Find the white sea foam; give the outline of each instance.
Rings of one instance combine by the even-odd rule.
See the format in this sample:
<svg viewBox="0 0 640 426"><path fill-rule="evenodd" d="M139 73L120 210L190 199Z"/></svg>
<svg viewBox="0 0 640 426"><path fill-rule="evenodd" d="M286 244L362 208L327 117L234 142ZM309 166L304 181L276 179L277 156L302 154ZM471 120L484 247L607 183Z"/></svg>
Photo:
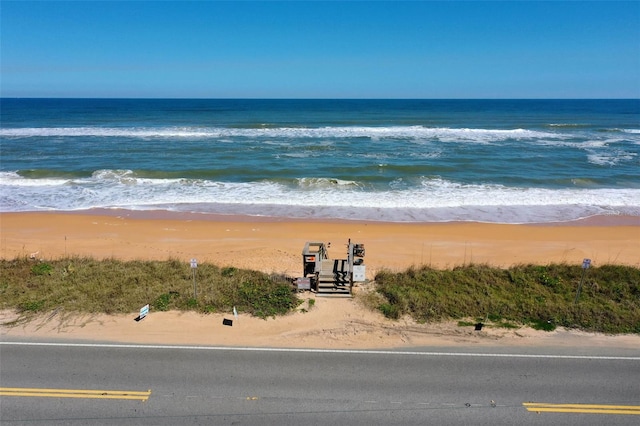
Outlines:
<svg viewBox="0 0 640 426"><path fill-rule="evenodd" d="M558 139L553 140L545 139L534 140L530 143L543 146L571 148L581 150L607 149L617 144L628 144L628 142L632 142L635 144L640 144L640 138L636 141L623 138L616 138L604 137L601 139L588 139L576 141L568 139L564 140Z"/></svg>
<svg viewBox="0 0 640 426"><path fill-rule="evenodd" d="M46 137L83 137L157 138L169 138L173 139L188 138L212 138L221 139L238 137L244 138L348 138L392 139L396 138L421 140L434 139L446 142L468 141L482 143L488 143L513 139L564 138L564 136L553 133L522 129L512 129L508 130L496 129L440 128L419 126L359 127L339 127L299 128L289 127L252 129L238 128L166 127L152 128L76 127L54 128L8 128L0 129L0 136L11 138Z"/></svg>
<svg viewBox="0 0 640 426"><path fill-rule="evenodd" d="M44 187L65 185L70 180L63 178L52 178L30 179L26 179L19 175L18 173L10 171L11 172L0 172L0 189L4 186L13 187Z"/></svg>
<svg viewBox="0 0 640 426"><path fill-rule="evenodd" d="M598 153L591 151L587 156L588 160L590 163L602 166L614 166L622 162L627 161L633 161L638 154L626 152L621 150L613 150L615 151Z"/></svg>
<svg viewBox="0 0 640 426"><path fill-rule="evenodd" d="M335 188L352 186L355 187L361 187L362 185L355 181L348 180L344 180L332 178L298 178L297 181L299 187L304 188Z"/></svg>
<svg viewBox="0 0 640 426"><path fill-rule="evenodd" d="M407 187L406 180L390 186L387 190L367 191L358 182L323 178L301 178L295 186L269 181L249 183L219 182L194 179L156 179L140 178L128 170L102 170L94 173L90 178L74 179L25 179L12 172L0 172L0 210L5 211L55 210L79 210L92 208L161 209L242 214L258 214L282 216L404 221L472 220L510 223L571 220L595 214L628 214L640 216L640 189L575 188L571 189L520 188L497 185L468 185L441 179L421 178L420 185Z"/></svg>
<svg viewBox="0 0 640 426"><path fill-rule="evenodd" d="M562 128L577 128L590 126L588 124L572 123L552 123L548 125L549 127Z"/></svg>

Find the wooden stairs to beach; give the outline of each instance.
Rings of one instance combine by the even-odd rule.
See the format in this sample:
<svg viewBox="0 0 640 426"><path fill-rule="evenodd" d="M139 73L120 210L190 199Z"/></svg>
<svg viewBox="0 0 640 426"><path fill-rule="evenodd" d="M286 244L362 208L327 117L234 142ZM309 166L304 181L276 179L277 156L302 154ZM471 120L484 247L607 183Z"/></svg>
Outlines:
<svg viewBox="0 0 640 426"><path fill-rule="evenodd" d="M321 268L317 277L317 287L316 291L318 295L325 296L342 296L351 297L351 286L348 269L348 262L344 259L322 259Z"/></svg>

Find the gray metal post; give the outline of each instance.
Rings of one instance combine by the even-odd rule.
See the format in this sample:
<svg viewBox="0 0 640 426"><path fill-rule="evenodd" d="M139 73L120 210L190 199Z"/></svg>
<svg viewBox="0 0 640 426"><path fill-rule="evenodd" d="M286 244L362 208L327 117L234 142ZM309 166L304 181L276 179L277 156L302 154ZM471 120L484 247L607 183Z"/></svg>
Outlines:
<svg viewBox="0 0 640 426"><path fill-rule="evenodd" d="M590 267L591 260L586 258L583 261L582 268L583 270L581 278L579 285L574 302L574 304L577 304L580 296L581 290L586 274L587 269Z"/></svg>
<svg viewBox="0 0 640 426"><path fill-rule="evenodd" d="M194 293L194 299L197 299L197 292L196 275L196 270L194 267L193 271L193 275Z"/></svg>
<svg viewBox="0 0 640 426"><path fill-rule="evenodd" d="M194 295L194 299L197 299L197 293L196 274L197 265L197 261L194 257L194 259L191 259L191 267L193 274Z"/></svg>
<svg viewBox="0 0 640 426"><path fill-rule="evenodd" d="M349 282L350 288L349 286L349 291L350 295L352 293L353 283L353 278L354 250L354 244L350 242L352 241L349 238L348 249L348 266Z"/></svg>

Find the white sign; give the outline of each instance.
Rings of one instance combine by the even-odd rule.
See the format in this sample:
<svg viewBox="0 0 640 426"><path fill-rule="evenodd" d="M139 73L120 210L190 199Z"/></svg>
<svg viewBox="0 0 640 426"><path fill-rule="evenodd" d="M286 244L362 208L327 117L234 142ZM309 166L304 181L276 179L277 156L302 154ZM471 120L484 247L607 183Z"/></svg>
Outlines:
<svg viewBox="0 0 640 426"><path fill-rule="evenodd" d="M353 268L353 281L356 282L362 282L366 281L365 265L354 265Z"/></svg>
<svg viewBox="0 0 640 426"><path fill-rule="evenodd" d="M585 258L583 261L582 268L584 269L588 269L590 267L591 259Z"/></svg>
<svg viewBox="0 0 640 426"><path fill-rule="evenodd" d="M300 277L296 279L297 290L310 290L311 288L311 281L309 277Z"/></svg>
<svg viewBox="0 0 640 426"><path fill-rule="evenodd" d="M147 304L140 309L139 318L140 320L146 317L149 312L149 304Z"/></svg>
<svg viewBox="0 0 640 426"><path fill-rule="evenodd" d="M190 260L191 266L192 269L196 269L197 267L197 260L194 258Z"/></svg>

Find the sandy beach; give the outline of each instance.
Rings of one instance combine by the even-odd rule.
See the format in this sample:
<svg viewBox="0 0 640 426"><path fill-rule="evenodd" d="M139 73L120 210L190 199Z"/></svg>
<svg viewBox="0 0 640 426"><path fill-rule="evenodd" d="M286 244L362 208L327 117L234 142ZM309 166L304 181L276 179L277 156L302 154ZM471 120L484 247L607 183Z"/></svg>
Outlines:
<svg viewBox="0 0 640 426"><path fill-rule="evenodd" d="M581 264L584 258L590 258L594 266L610 263L640 266L640 217L601 217L572 223L543 225L523 225L468 223L390 223L347 221L307 221L286 219L122 211L113 210L78 213L4 213L0 215L1 244L0 257L11 258L37 253L37 257L47 259L69 256L91 256L97 258L142 259L178 259L188 261L192 258L225 266L234 266L297 276L301 274L302 262L301 252L306 241L318 241L331 244L329 251L332 258L345 258L348 240L365 244L367 273L371 279L379 269L401 270L413 265L427 265L438 268L447 268L472 263L506 266L525 263L544 264L558 262Z"/></svg>
<svg viewBox="0 0 640 426"><path fill-rule="evenodd" d="M4 259L26 256L49 259L65 256L91 256L97 258L142 259L188 259L297 276L301 274L302 261L301 252L306 241L331 242L329 253L332 258L345 258L348 238L355 242L365 244L367 276L371 280L380 269L398 270L421 265L443 268L472 263L485 263L500 267L528 263L543 264L558 262L581 264L584 258L590 258L594 266L610 263L640 266L640 219L633 217L601 217L572 223L541 225L512 225L469 223L391 223L336 221L332 222L243 217L170 214L164 212L94 211L79 213L4 213L0 215L1 255ZM479 333L452 323L424 325L405 319L393 322L363 307L356 299L318 299L313 308L273 320L263 320L247 317L238 318L232 327L221 326L224 315L201 315L193 313L153 313L139 324L133 321L134 316L80 316L62 312L48 314L28 324L14 327L1 326L1 335L21 338L63 338L146 343L297 347L363 348L474 344L509 344L640 346L640 336L606 336L583 333L580 338L566 338L578 334L561 330L551 333L536 332L525 328L512 330L486 328ZM11 312L2 312L2 323L15 317Z"/></svg>

